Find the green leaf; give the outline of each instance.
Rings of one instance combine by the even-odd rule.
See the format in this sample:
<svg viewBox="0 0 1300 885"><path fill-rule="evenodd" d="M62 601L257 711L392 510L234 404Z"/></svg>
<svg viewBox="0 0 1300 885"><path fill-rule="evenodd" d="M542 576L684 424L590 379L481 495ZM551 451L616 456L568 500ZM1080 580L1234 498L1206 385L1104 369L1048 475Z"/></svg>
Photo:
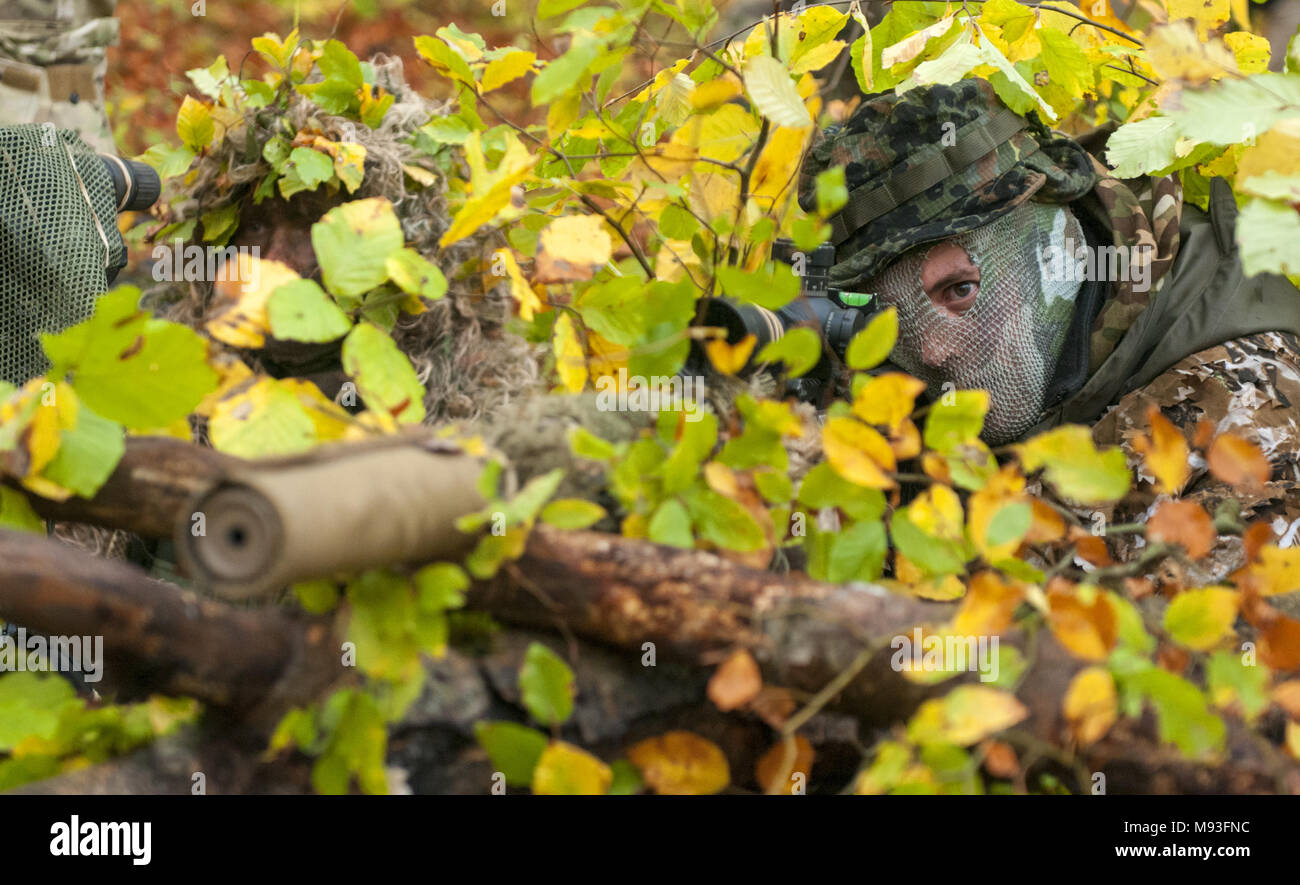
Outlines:
<svg viewBox="0 0 1300 885"><path fill-rule="evenodd" d="M36 514L26 496L17 490L4 486L0 486L0 528L28 532L41 535L47 534L44 520Z"/></svg>
<svg viewBox="0 0 1300 885"><path fill-rule="evenodd" d="M385 410L400 423L419 424L426 414L423 402L425 391L412 365L390 337L375 325L361 322L347 336L342 347L342 363L345 371L355 382L368 408Z"/></svg>
<svg viewBox="0 0 1300 885"><path fill-rule="evenodd" d="M322 579L296 583L292 589L295 596L304 610L312 614L324 614L334 610L337 605L339 594L337 586L333 580Z"/></svg>
<svg viewBox="0 0 1300 885"><path fill-rule="evenodd" d="M91 498L109 477L125 452L125 435L122 426L98 415L83 405L78 409L75 427L61 430L59 448L52 461L42 470L41 475L84 498Z"/></svg>
<svg viewBox="0 0 1300 885"><path fill-rule="evenodd" d="M890 528L895 547L899 551L928 575L943 575L960 573L963 569L967 558L961 545L926 534L911 521L907 508L896 510L891 519Z"/></svg>
<svg viewBox="0 0 1300 885"><path fill-rule="evenodd" d="M383 198L372 198L349 202L330 210L311 229L312 245L321 268L325 288L336 295L359 296L380 285L388 278L388 257L403 247L403 236L399 222L389 201Z"/></svg>
<svg viewBox="0 0 1300 885"><path fill-rule="evenodd" d="M55 335L41 335L42 344L53 365L49 374L52 379L72 374L72 386L85 405L102 417L136 430L160 429L189 414L207 394L216 389L219 380L216 372L207 364L207 342L193 330L179 324L153 320L137 307L140 293L136 287L120 287L100 297L92 318Z"/></svg>
<svg viewBox="0 0 1300 885"><path fill-rule="evenodd" d="M274 380L267 378L245 394L233 408L217 410L209 421L209 431L214 447L223 453L249 458L296 453L310 449L316 442L315 424L295 394Z"/></svg>
<svg viewBox="0 0 1300 885"><path fill-rule="evenodd" d="M387 793L387 781L384 768L387 734L381 711L373 699L360 691L345 690L334 697L342 696L336 722L323 753L312 768L312 785L320 794L346 794L354 776L363 792L374 795Z"/></svg>
<svg viewBox="0 0 1300 885"><path fill-rule="evenodd" d="M806 474L799 488L798 501L808 507L818 510L828 507L839 507L856 520L877 520L883 515L886 502L882 491L857 485L839 476L828 462L821 462Z"/></svg>
<svg viewBox="0 0 1300 885"><path fill-rule="evenodd" d="M580 457L596 460L608 460L615 457L615 450L612 444L596 436L583 427L579 426L572 429L569 434L569 442L572 452Z"/></svg>
<svg viewBox="0 0 1300 885"><path fill-rule="evenodd" d="M454 563L434 563L419 570L413 577L418 607L425 612L438 612L461 607L465 602L464 591L469 588L470 580L464 570Z"/></svg>
<svg viewBox="0 0 1300 885"><path fill-rule="evenodd" d="M1023 468L1028 473L1045 467L1045 478L1061 495L1083 504L1100 504L1118 500L1129 490L1131 479L1123 450L1115 446L1102 452L1096 449L1089 429L1079 425L1065 425L1036 436L1018 447Z"/></svg>
<svg viewBox="0 0 1300 885"><path fill-rule="evenodd" d="M727 295L740 301L755 304L770 310L778 310L798 296L801 287L799 279L788 265L776 261L751 272L735 266L725 266L717 268L717 277Z"/></svg>
<svg viewBox="0 0 1300 885"><path fill-rule="evenodd" d="M1160 739L1175 744L1183 754L1191 758L1199 758L1221 750L1224 746L1226 730L1224 722L1208 710L1205 695L1190 682L1158 666L1148 666L1139 672L1119 677L1128 688L1151 702L1157 711Z"/></svg>
<svg viewBox="0 0 1300 885"><path fill-rule="evenodd" d="M271 332L277 339L310 342L328 342L343 337L352 327L352 322L347 316L319 285L310 279L297 279L278 286L267 300L267 310Z"/></svg>
<svg viewBox="0 0 1300 885"><path fill-rule="evenodd" d="M61 716L66 712L81 706L70 683L59 675L28 672L8 672L0 676L0 752L10 752L22 740L29 737L49 739L55 735ZM26 648L14 652L26 655ZM14 667L16 663L6 665Z"/></svg>
<svg viewBox="0 0 1300 885"><path fill-rule="evenodd" d="M1210 142L1217 145L1226 145L1250 141L1268 130L1280 119L1296 116L1300 103L1300 77L1282 73L1270 72L1240 78L1226 77L1201 90L1185 89L1179 93L1180 109L1167 113L1177 120L1180 135L1198 142Z"/></svg>
<svg viewBox="0 0 1300 885"><path fill-rule="evenodd" d="M186 171L197 154L185 147L172 147L163 143L159 143L152 146L142 154L134 159L144 162L155 170L161 178L165 179L180 175Z"/></svg>
<svg viewBox="0 0 1300 885"><path fill-rule="evenodd" d="M1206 663L1207 690L1215 706L1222 708L1238 704L1247 722L1252 722L1270 705L1269 690L1269 676L1267 668L1260 666L1248 666L1243 663L1241 653L1233 651L1218 651L1210 655Z"/></svg>
<svg viewBox="0 0 1300 885"><path fill-rule="evenodd" d="M941 397L932 406L926 422L923 438L925 446L941 453L951 452L957 447L973 443L978 440L989 403L988 392L980 390L954 391Z"/></svg>
<svg viewBox="0 0 1300 885"><path fill-rule="evenodd" d="M607 515L605 509L594 503L581 499L570 498L551 501L542 511L540 519L545 523L563 529L580 529L587 528Z"/></svg>
<svg viewBox="0 0 1300 885"><path fill-rule="evenodd" d="M386 266L389 278L405 292L409 294L432 300L440 298L446 293L448 286L446 278L438 267L411 248L402 248L388 255Z"/></svg>
<svg viewBox="0 0 1300 885"><path fill-rule="evenodd" d="M1046 68L1050 81L1075 96L1094 89L1095 84L1093 68L1083 50L1064 32L1043 26L1036 31L1041 43L1041 58Z"/></svg>
<svg viewBox="0 0 1300 885"><path fill-rule="evenodd" d="M487 753L493 767L504 775L506 783L511 786L526 787L531 784L534 769L549 742L546 736L539 731L512 722L496 721L481 721L474 724L475 738Z"/></svg>
<svg viewBox="0 0 1300 885"><path fill-rule="evenodd" d="M556 491L565 474L564 468L557 468L529 480L519 492L505 504L503 509L507 526L521 525L533 519Z"/></svg>
<svg viewBox="0 0 1300 885"><path fill-rule="evenodd" d="M846 352L846 361L851 368L862 370L871 369L883 362L897 343L898 329L897 308L890 306L872 316L867 325L853 337Z"/></svg>
<svg viewBox="0 0 1300 885"><path fill-rule="evenodd" d="M1021 539L1029 530L1032 523L1032 506L1022 501L1008 504L999 508L987 526L985 542L989 547L995 547L1011 541Z"/></svg>
<svg viewBox="0 0 1300 885"><path fill-rule="evenodd" d="M788 331L782 337L768 343L758 353L757 360L762 363L785 362L789 377L797 377L804 374L816 365L821 356L820 336L812 330L804 327L797 327Z"/></svg>
<svg viewBox="0 0 1300 885"><path fill-rule="evenodd" d="M639 771L636 767L626 760L617 760L610 765L612 773L612 782L608 795L632 795L640 793L645 787Z"/></svg>
<svg viewBox="0 0 1300 885"><path fill-rule="evenodd" d="M872 581L880 576L887 548L886 532L883 523L874 521L859 521L835 536L830 550L827 574L827 580L833 583L840 583L851 580Z"/></svg>
<svg viewBox="0 0 1300 885"><path fill-rule="evenodd" d="M694 489L686 500L687 507L700 536L718 546L743 552L762 549L766 543L763 532L748 511L738 503L710 489Z"/></svg>
<svg viewBox="0 0 1300 885"><path fill-rule="evenodd" d="M298 147L292 149L288 159L289 166L306 191L313 190L322 183L331 179L334 174L333 159L328 155L307 147ZM284 185L282 181L281 186L283 193Z"/></svg>
<svg viewBox="0 0 1300 885"><path fill-rule="evenodd" d="M1300 275L1300 256L1297 252L1297 245L1300 241L1300 214L1292 206L1280 201L1256 199L1245 204L1237 218L1236 240L1239 247L1243 271L1248 276L1269 272L1281 274Z"/></svg>
<svg viewBox="0 0 1300 885"><path fill-rule="evenodd" d="M238 226L239 218L239 206L236 202L204 213L201 218L204 233L203 238L205 242L215 242L221 245L225 243Z"/></svg>
<svg viewBox="0 0 1300 885"><path fill-rule="evenodd" d="M685 507L675 498L669 498L659 505L650 520L647 529L649 538L654 542L684 549L693 549L694 541L690 527L690 517Z"/></svg>
<svg viewBox="0 0 1300 885"><path fill-rule="evenodd" d="M536 721L547 726L564 724L572 714L575 689L573 672L563 660L542 643L532 642L528 648L518 677L523 704Z"/></svg>
<svg viewBox="0 0 1300 885"><path fill-rule="evenodd" d="M1171 165L1177 158L1175 147L1179 137L1176 121L1169 117L1155 116L1120 126L1107 141L1106 158L1117 178L1133 178L1143 174L1148 174Z"/></svg>
<svg viewBox="0 0 1300 885"><path fill-rule="evenodd" d="M562 56L549 62L535 78L531 88L531 98L534 106L543 106L571 90L579 81L604 49L604 41L589 33L580 31L576 33L568 51Z"/></svg>
<svg viewBox="0 0 1300 885"><path fill-rule="evenodd" d="M747 60L743 73L745 89L757 110L775 125L798 128L812 125L812 120L785 65L770 56L758 55Z"/></svg>

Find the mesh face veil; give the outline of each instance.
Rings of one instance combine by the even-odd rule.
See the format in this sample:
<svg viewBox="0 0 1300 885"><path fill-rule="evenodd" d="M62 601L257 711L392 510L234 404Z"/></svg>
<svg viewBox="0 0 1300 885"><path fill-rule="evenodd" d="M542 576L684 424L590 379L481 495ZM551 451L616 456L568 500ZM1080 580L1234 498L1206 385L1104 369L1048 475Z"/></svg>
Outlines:
<svg viewBox="0 0 1300 885"><path fill-rule="evenodd" d="M62 330L91 316L98 293L106 290L109 271L124 264L125 248L117 228L114 186L99 157L72 131L32 124L0 128L0 380L20 384L48 368L37 334Z"/></svg>
<svg viewBox="0 0 1300 885"><path fill-rule="evenodd" d="M1074 257L1085 241L1079 221L1063 206L1029 202L976 230L941 242L960 246L978 270L978 292L961 314L934 303L923 287L922 267L937 243L926 244L901 256L874 278L868 290L899 310L899 338L891 359L909 373L926 382L930 397L938 397L949 382L957 389L983 388L991 395L982 438L992 446L1014 441L1036 423L1071 320L1081 283L1076 275L1062 272L1061 256Z"/></svg>

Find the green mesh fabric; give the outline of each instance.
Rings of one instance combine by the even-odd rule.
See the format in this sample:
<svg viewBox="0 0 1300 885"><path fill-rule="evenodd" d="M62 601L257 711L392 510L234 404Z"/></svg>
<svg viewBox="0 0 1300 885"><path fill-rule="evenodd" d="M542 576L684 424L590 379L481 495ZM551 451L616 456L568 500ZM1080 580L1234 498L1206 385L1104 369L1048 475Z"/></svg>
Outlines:
<svg viewBox="0 0 1300 885"><path fill-rule="evenodd" d="M102 160L73 131L35 124L0 128L0 379L19 384L47 369L37 334L58 331L90 317L98 294L106 289L110 270L124 264L125 248L116 225L115 192Z"/></svg>

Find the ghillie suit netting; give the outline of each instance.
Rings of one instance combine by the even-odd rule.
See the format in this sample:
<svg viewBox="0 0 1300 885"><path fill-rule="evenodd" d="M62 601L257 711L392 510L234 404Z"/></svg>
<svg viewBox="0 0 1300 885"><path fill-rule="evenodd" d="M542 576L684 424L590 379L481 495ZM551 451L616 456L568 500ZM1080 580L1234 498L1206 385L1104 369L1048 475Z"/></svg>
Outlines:
<svg viewBox="0 0 1300 885"><path fill-rule="evenodd" d="M437 242L450 224L446 201L447 182L441 172L417 164L422 155L412 143L417 128L447 111L444 106L419 95L406 84L401 60L380 55L371 60L376 84L396 99L375 128L325 110L291 89L286 107L249 108L196 162L163 214L169 228L199 219L216 209L237 206L238 224L228 245L260 248L260 258L282 261L304 277L320 277L312 250L310 228L327 210L348 200L381 197L391 202L408 246L439 266L449 281L448 293L419 314L399 314L391 336L410 360L425 390L426 424L486 415L539 385L539 350L505 328L513 307L506 285L485 284L493 250L506 246L500 232L484 230L441 250ZM292 195L287 201L276 195L255 201L255 189L273 170L262 150L275 135L316 132L325 138L359 144L365 149L364 176L355 193L324 194L324 188ZM238 351L238 355L255 371L312 378L337 375L339 346L269 341L264 349ZM150 287L143 304L159 316L200 329L214 314L214 282L175 279ZM426 185L409 177L412 164L425 171ZM184 245L204 245L193 225Z"/></svg>

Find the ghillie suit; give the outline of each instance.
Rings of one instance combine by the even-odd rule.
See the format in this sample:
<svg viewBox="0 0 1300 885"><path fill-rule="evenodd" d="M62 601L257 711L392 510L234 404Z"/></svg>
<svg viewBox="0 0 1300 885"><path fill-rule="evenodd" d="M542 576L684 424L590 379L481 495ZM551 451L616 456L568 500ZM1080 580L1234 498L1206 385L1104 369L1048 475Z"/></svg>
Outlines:
<svg viewBox="0 0 1300 885"><path fill-rule="evenodd" d="M400 59L378 56L372 61L376 84L396 99L374 129L347 117L330 114L302 95L290 91L286 110L246 109L219 141L198 160L186 180L184 196L163 212L169 227L153 233L161 239L181 224L189 227L188 241L199 245L204 215L237 206L237 222L227 246L260 248L260 258L283 262L304 278L321 279L311 242L310 228L329 209L350 199L384 197L392 204L408 246L442 267L450 283L447 294L418 315L399 314L392 331L393 339L411 361L425 390L426 423L474 417L491 411L537 384L539 375L535 351L526 341L505 330L512 306L504 286L485 285L485 275L471 270L489 265L495 233L478 233L440 252L437 241L449 224L444 176L418 163L422 154L411 144L417 128L446 109L416 94L405 83ZM365 149L364 176L354 192L314 190L293 194L286 200L277 195L255 197L259 187L274 171L263 150L272 137L310 132L333 141L357 143ZM268 340L266 348L239 350L247 364L277 377L294 376L310 379L332 398L345 380L339 361L340 342L315 345ZM212 282L174 280L149 289L144 304L162 317L200 328L219 311Z"/></svg>

